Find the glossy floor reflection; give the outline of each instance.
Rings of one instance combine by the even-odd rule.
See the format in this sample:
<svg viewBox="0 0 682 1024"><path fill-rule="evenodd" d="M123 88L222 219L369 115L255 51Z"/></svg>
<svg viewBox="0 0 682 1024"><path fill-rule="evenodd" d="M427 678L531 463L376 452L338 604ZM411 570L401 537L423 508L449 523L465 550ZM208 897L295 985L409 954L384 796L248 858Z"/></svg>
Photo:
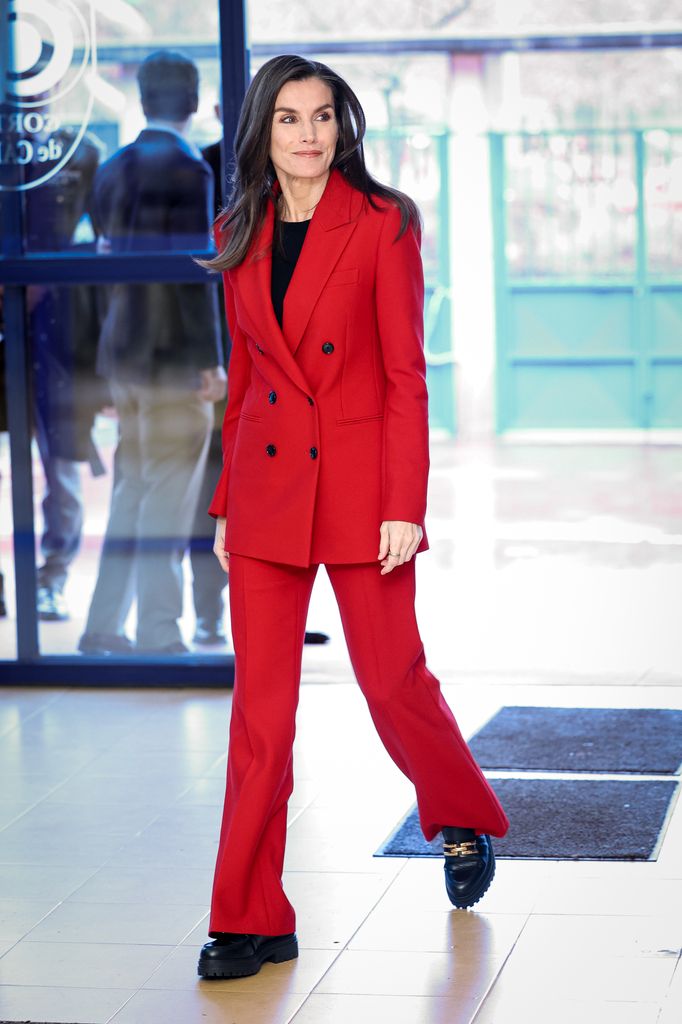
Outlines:
<svg viewBox="0 0 682 1024"><path fill-rule="evenodd" d="M412 802L412 789L386 757L352 678L333 601L322 573L314 596L314 620L333 635L329 647L306 649L296 748L296 788L291 801L285 884L298 912L299 961L265 968L254 979L200 983L195 974L198 950L206 938L206 919L224 783L229 691L15 689L0 689L0 1020L88 1024L447 1024L678 1024L682 1017L682 811L677 803L656 863L501 861L494 885L473 913L452 911L445 895L440 862L433 860L375 859L373 853ZM470 735L504 704L681 708L682 452L676 449L467 448L435 445L429 529L433 551L419 559L419 616L429 659L465 734Z"/></svg>

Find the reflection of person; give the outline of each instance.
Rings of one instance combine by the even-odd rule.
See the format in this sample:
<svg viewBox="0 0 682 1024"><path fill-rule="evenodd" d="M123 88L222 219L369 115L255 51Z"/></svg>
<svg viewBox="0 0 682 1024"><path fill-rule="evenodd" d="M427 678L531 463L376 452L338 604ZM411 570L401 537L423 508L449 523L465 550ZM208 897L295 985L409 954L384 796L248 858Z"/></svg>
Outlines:
<svg viewBox="0 0 682 1024"><path fill-rule="evenodd" d="M44 528L41 540L42 565L37 570L37 609L40 620L62 620L69 617L64 592L68 571L80 547L83 519L82 493L79 462L88 462L94 475L104 472L91 437L96 412L108 399L104 382L95 373L99 315L96 287L84 285L56 286L32 286L28 291L29 336L32 360L35 433L45 478L45 489L42 501ZM100 157L100 141L86 133L66 166L42 185L25 193L25 244L30 252L72 252L88 250L92 243L79 236L79 225L87 221L90 193ZM61 129L55 136L65 148L72 143L73 129Z"/></svg>
<svg viewBox="0 0 682 1024"><path fill-rule="evenodd" d="M194 643L200 645L226 644L227 639L225 629L225 609L223 593L227 582L225 575L213 554L213 523L206 510L220 475L222 464L221 424L225 409L224 400L214 405L214 419L202 481L197 493L197 504L189 546L189 555L192 572L192 595L196 620ZM217 142L202 149L202 157L212 171L214 190L214 216L222 207L221 143ZM225 317L220 311L220 332L224 363L228 363L230 342ZM216 116L220 117L220 105L215 105Z"/></svg>
<svg viewBox="0 0 682 1024"><path fill-rule="evenodd" d="M371 179L362 155L363 111L347 84L323 64L285 55L266 62L247 91L236 139L237 171L234 191L220 227L221 252L212 265L223 270L232 347L224 431L224 469L210 510L216 517L216 554L228 573L236 673L232 710L226 798L213 891L209 942L202 949L198 972L206 978L254 974L265 961L283 962L297 956L294 911L281 886L288 800L293 785L292 752L306 610L318 565L324 563L337 599L354 670L379 733L393 760L415 784L422 828L428 840L444 832L447 893L456 907L471 907L488 888L495 869L490 835L504 835L508 824L504 812L469 751L425 659L415 619L415 554L427 547L423 532L428 468L427 402L423 348L423 278L419 247L419 215L411 199Z"/></svg>
<svg viewBox="0 0 682 1024"><path fill-rule="evenodd" d="M2 290L0 287L0 433L4 433L8 431L8 424L6 398L5 348L4 325L2 303ZM0 563L0 618L7 617L7 608L5 596L5 579ZM0 474L0 488L2 485L2 478Z"/></svg>
<svg viewBox="0 0 682 1024"><path fill-rule="evenodd" d="M220 348L216 293L213 284L155 284L116 284L111 291L99 343L98 370L108 380L120 422L110 514L96 584L80 649L85 653L123 653L133 647L123 630L133 598L137 597L137 648L143 652L186 653L179 629L183 594L182 560L190 535L213 419L213 402L225 396L225 376ZM93 215L101 251L206 250L213 211L212 173L185 134L198 103L198 74L194 63L179 54L161 50L149 56L140 67L138 78L147 127L133 143L120 150L100 168L95 179Z"/></svg>

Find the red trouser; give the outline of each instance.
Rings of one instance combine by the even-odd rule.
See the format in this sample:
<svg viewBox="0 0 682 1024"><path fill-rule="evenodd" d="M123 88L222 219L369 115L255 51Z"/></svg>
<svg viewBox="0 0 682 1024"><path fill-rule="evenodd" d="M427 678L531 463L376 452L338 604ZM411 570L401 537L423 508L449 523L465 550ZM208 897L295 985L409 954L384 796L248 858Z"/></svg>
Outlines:
<svg viewBox="0 0 682 1024"><path fill-rule="evenodd" d="M285 934L295 930L295 913L282 888L288 800L293 786L292 752L306 616L317 565L299 568L231 554L229 593L236 668L230 734L226 796L213 891L210 932ZM338 604L352 664L379 735L391 757L415 786L421 825L427 839L432 839L444 825L468 827L497 836L505 835L509 823L496 797L475 762L435 679L427 668L414 612L415 569L414 560L381 577L379 564L326 565Z"/></svg>

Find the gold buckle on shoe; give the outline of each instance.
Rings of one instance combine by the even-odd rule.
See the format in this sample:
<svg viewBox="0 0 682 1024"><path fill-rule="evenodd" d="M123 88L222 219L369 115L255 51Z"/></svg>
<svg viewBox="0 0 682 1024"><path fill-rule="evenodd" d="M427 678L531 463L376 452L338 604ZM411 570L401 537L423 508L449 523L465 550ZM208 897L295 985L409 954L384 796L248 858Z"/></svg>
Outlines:
<svg viewBox="0 0 682 1024"><path fill-rule="evenodd" d="M461 857L474 855L478 853L478 848L475 840L469 840L458 843L443 843L443 852L446 857Z"/></svg>

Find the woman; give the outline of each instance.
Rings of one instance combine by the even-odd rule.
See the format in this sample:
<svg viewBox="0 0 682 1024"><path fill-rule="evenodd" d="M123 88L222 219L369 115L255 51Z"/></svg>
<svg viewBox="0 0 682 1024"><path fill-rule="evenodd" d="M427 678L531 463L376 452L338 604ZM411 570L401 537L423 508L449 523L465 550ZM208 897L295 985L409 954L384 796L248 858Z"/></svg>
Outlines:
<svg viewBox="0 0 682 1024"><path fill-rule="evenodd" d="M472 757L426 663L414 616L414 554L428 547L423 529L428 471L427 399L422 339L423 291L418 210L409 198L372 180L365 167L361 142L365 123L362 108L348 85L325 64L282 55L267 62L256 75L245 98L235 144L237 166L231 200L217 230L219 254L210 264L223 272L232 348L223 434L224 468L209 511L216 517L215 553L228 574L236 671L232 711L226 798L213 892L209 942L202 949L198 970L206 978L254 975L265 961L281 962L297 956L294 911L281 886L288 800L293 785L292 753L306 612L317 567L325 564L339 607L354 670L381 738L393 760L415 784L422 828L427 839L444 832L446 889L455 907L471 907L490 886L495 862L489 835L503 836L509 822Z"/></svg>

